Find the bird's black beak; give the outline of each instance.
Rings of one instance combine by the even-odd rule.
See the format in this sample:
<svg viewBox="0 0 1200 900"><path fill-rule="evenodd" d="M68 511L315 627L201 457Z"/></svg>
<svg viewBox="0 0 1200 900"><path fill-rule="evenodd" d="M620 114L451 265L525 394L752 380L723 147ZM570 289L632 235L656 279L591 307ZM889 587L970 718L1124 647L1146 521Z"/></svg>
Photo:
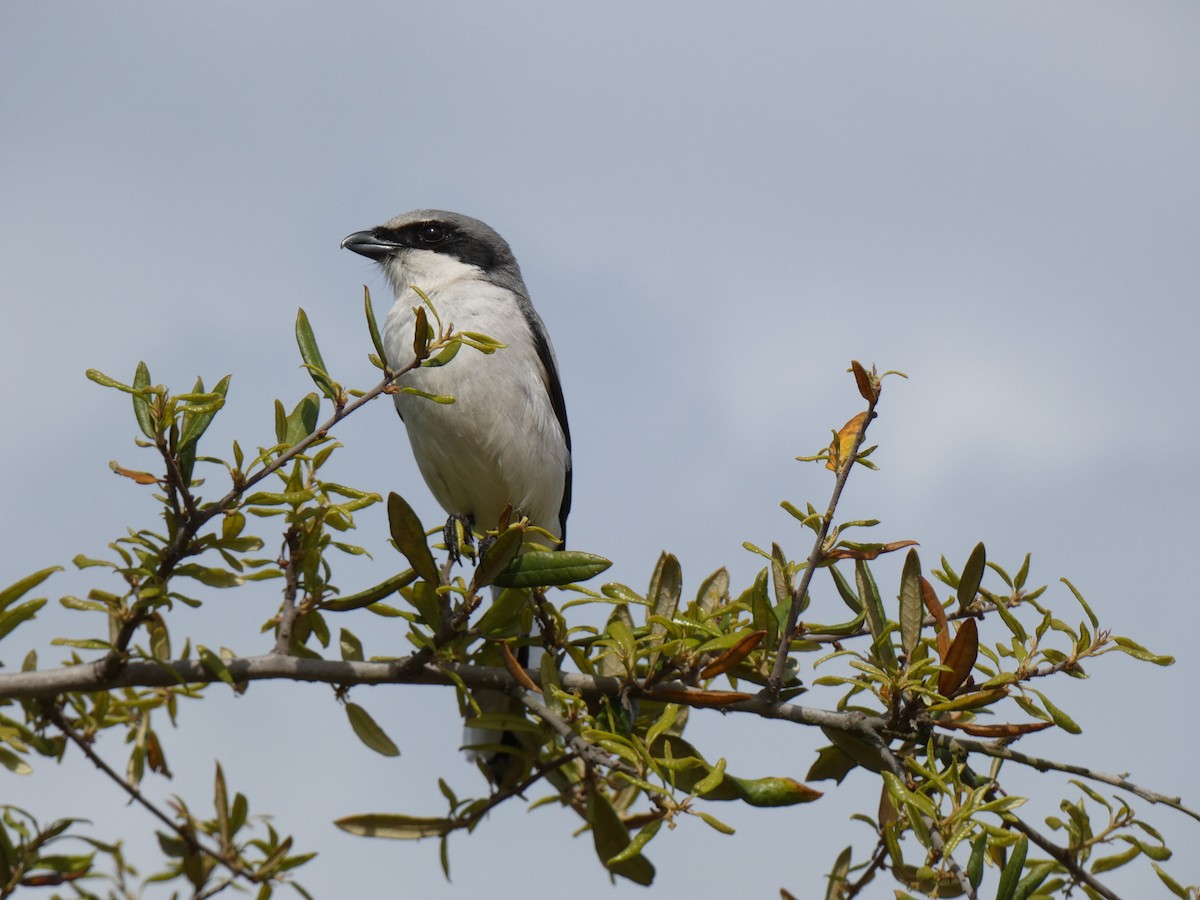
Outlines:
<svg viewBox="0 0 1200 900"><path fill-rule="evenodd" d="M373 260L379 260L398 249L396 244L379 238L373 231L360 231L349 235L341 243L340 247L350 250Z"/></svg>

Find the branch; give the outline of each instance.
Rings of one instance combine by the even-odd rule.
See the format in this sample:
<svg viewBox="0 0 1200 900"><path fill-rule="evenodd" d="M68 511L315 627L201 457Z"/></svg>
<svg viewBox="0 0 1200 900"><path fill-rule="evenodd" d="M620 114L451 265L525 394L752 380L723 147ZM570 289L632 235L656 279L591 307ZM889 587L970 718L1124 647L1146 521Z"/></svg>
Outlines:
<svg viewBox="0 0 1200 900"><path fill-rule="evenodd" d="M812 550L809 555L798 586L793 593L786 624L781 633L771 674L765 691L771 699L777 698L782 687L790 645L796 629L803 600L807 593L813 574L825 557L825 544L840 497L864 441L867 428L874 417L879 394L877 389L868 403L865 417L849 452L838 470L835 484L827 510L822 518Z"/></svg>
<svg viewBox="0 0 1200 900"><path fill-rule="evenodd" d="M932 735L937 745L953 752L979 753L992 757L1011 761L1041 771L1058 771L1075 775L1124 790L1154 804L1166 805L1200 822L1200 812L1183 804L1181 798L1164 795L1140 786L1119 775L1098 771L1090 768L1029 755L1012 749L1002 741L979 741L936 733Z"/></svg>
<svg viewBox="0 0 1200 900"><path fill-rule="evenodd" d="M976 898L977 894L966 873L950 854L945 854L945 842L937 823L930 816L921 815L930 838L930 849L948 865L964 895L972 900ZM903 782L908 782L908 774L900 760L877 734L872 734L873 742L888 770Z"/></svg>
<svg viewBox="0 0 1200 900"><path fill-rule="evenodd" d="M1106 887L1083 868L1069 851L1051 841L1031 826L1012 813L1006 813L1001 816L1004 821L1023 833L1032 841L1068 870L1077 880L1087 885L1092 891L1108 900L1120 900L1119 896Z"/></svg>
<svg viewBox="0 0 1200 900"><path fill-rule="evenodd" d="M67 722L60 709L52 703L45 703L42 708L43 715L50 721L80 749L85 756L135 801L157 818L195 852L202 853L226 868L236 877L258 884L262 881L235 860L230 860L217 851L205 846L193 832L180 826L148 800L137 788L116 772L99 756L85 739Z"/></svg>

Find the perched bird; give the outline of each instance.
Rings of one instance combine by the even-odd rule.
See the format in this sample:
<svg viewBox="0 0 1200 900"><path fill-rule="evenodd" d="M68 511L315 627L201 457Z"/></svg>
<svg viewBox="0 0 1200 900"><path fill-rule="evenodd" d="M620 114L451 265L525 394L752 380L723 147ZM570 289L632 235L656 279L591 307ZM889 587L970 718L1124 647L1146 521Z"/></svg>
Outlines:
<svg viewBox="0 0 1200 900"><path fill-rule="evenodd" d="M505 506L562 541L571 502L571 444L566 410L554 352L544 324L531 303L515 257L505 240L484 222L461 214L437 210L416 210L395 217L381 226L349 235L340 245L379 263L397 298L386 318L383 335L387 366L396 371L413 361L414 309L423 302L413 287L425 292L443 321L459 331L478 331L507 345L490 356L465 348L446 366L415 369L397 382L430 393L453 395L456 402L445 406L411 394L395 394L395 406L404 421L417 465L435 498L448 514L467 517L480 529L494 528Z"/></svg>
<svg viewBox="0 0 1200 900"><path fill-rule="evenodd" d="M382 335L387 366L395 372L414 361L415 308L423 302L414 287L427 296L443 322L457 330L483 333L507 346L490 355L464 347L447 366L415 368L396 382L428 393L453 395L455 402L446 406L412 394L396 393L394 402L407 430L417 465L436 500L451 517L464 517L481 530L494 529L505 508L511 505L514 521L523 516L562 543L571 502L572 467L570 434L556 360L546 328L532 305L515 257L505 239L482 221L457 213L435 210L416 210L398 216L380 226L347 236L341 246L378 262L394 291L396 301L387 316ZM466 745L516 744L516 737L467 729ZM493 780L500 781L508 760L504 753L490 753L481 759ZM476 697L484 709L501 709L509 697Z"/></svg>

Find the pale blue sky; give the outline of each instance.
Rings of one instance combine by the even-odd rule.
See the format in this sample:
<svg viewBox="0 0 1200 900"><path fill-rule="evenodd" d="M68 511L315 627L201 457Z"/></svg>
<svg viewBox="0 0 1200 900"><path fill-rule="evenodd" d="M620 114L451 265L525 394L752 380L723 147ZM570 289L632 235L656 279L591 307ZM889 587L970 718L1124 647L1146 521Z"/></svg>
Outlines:
<svg viewBox="0 0 1200 900"><path fill-rule="evenodd" d="M454 209L485 219L510 240L557 348L576 450L572 544L613 558L612 579L643 586L661 549L680 555L689 591L721 564L743 585L758 568L743 539L805 555L806 540L777 502L826 502L828 476L791 458L817 449L859 406L846 366L851 357L908 372L911 380L889 382L874 435L881 472L855 476L843 511L881 518L880 539L919 539L927 567L943 553L959 566L978 539L1006 566L1033 549L1036 579L1073 578L1109 628L1186 659L1168 671L1109 656L1060 696L1085 731L1081 738L1030 738L1025 749L1119 771L1197 802L1194 714L1164 719L1179 686L1197 683L1191 569L1197 537L1196 305L1200 283L1200 9L1184 3L656 4L191 4L12 3L0 6L0 376L9 387L9 427L0 455L7 482L0 584L81 552L96 556L127 525L154 526L144 492L107 471L110 458L141 468L127 399L84 381L88 366L129 378L138 359L177 390L234 373L214 448L271 441L271 402L310 390L290 337L296 306L306 307L336 378L365 387L373 377L360 307L364 281L385 309L386 288L369 263L337 247L341 237L418 206ZM214 757L254 806L320 856L301 879L319 896L513 896L556 892L569 872L582 898L614 895L568 812L503 810L452 847L455 882L442 881L435 846L353 840L328 824L341 814L371 810L439 813L438 774L469 791L475 774L457 759L451 697L432 689L354 691L402 748L400 760L383 760L357 744L327 689L255 685L246 697L196 705L164 739L177 779L149 787L207 803ZM783 811L713 810L739 829L730 839L691 823L651 845L662 895L819 895L822 874L845 843L870 848L865 829L846 821L853 802L875 809L874 784L852 775L847 798ZM399 420L380 403L341 427L340 481L406 495L431 523L441 516L412 463ZM82 811L73 785L92 785L82 808L100 830L126 828L134 856L147 864L152 824L82 766L41 764L31 780L0 773L5 797L55 815ZM737 773L803 776L823 737L776 723L751 728L714 714L695 716L696 734ZM214 596L200 613L180 610L175 634L250 655L268 646L256 630L277 602L269 589ZM347 589L374 582L397 563L383 547L381 510L359 519L376 562L344 568ZM10 668L32 641L85 627L50 604L33 627L4 643ZM367 652L399 652L399 636L360 616L344 625L377 641ZM1158 809L1146 813L1186 849L1196 829ZM47 584L51 597L87 590L86 573L63 573ZM1200 882L1194 857L1171 864L1182 881ZM115 762L125 749L112 734L98 747ZM895 583L899 560L879 566L881 584ZM1060 589L1064 619L1078 618Z"/></svg>

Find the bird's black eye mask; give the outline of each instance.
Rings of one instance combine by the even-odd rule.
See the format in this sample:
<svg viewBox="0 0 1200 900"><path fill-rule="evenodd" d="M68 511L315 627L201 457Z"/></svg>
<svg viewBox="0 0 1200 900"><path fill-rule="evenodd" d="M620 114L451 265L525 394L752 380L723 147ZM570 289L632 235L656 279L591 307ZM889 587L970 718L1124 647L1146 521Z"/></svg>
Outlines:
<svg viewBox="0 0 1200 900"><path fill-rule="evenodd" d="M371 232L379 240L407 248L433 251L454 257L466 264L475 266L486 272L495 268L501 261L487 243L460 229L446 223L425 221L408 224L398 227L379 226Z"/></svg>

